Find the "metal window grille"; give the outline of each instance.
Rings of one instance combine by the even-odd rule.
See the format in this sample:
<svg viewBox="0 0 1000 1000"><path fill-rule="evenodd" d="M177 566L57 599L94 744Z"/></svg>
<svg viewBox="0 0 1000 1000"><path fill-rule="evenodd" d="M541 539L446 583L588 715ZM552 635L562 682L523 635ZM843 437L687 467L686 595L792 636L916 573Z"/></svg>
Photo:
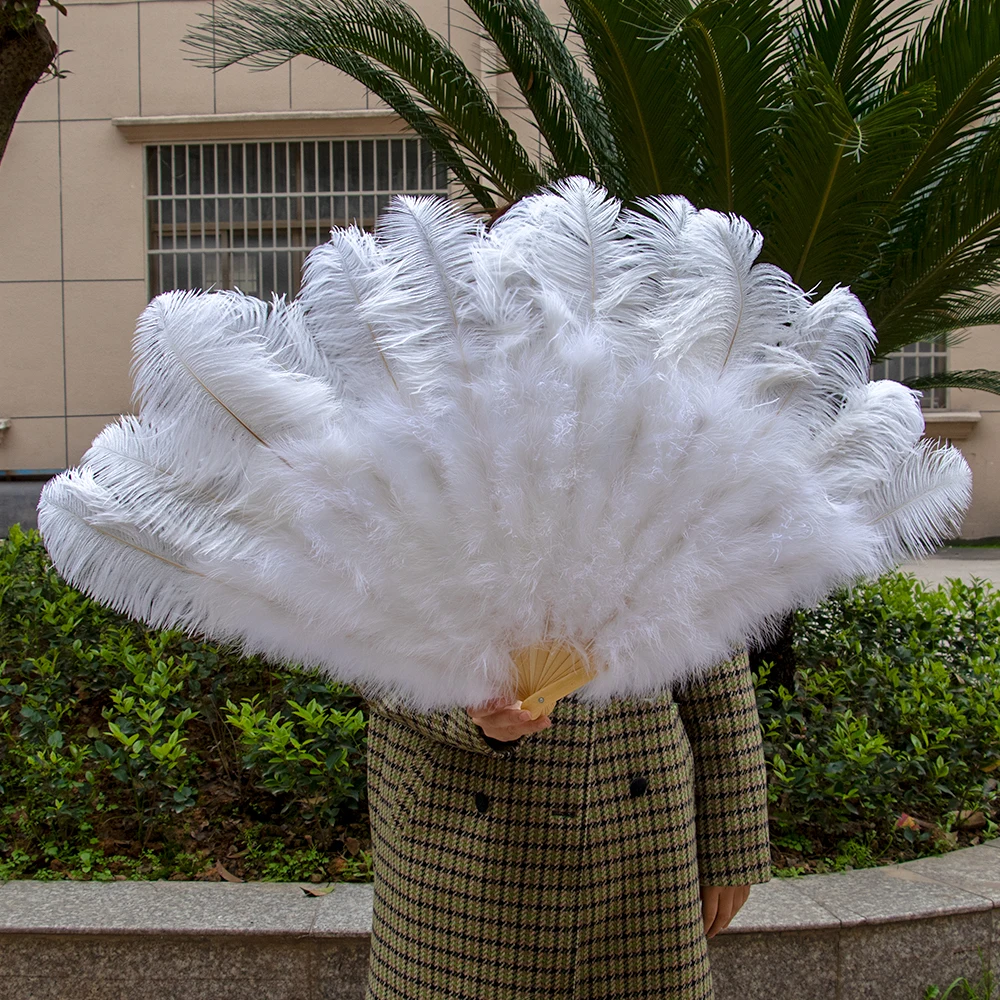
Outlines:
<svg viewBox="0 0 1000 1000"><path fill-rule="evenodd" d="M447 195L448 171L421 140L413 138L364 138L350 139L237 142L233 143L149 145L146 149L146 186L150 294L173 289L234 288L265 299L273 293L295 296L299 289L302 263L309 250L328 239L330 228L356 222L370 229L394 193Z"/></svg>
<svg viewBox="0 0 1000 1000"><path fill-rule="evenodd" d="M947 370L947 350L943 345L937 342L922 341L905 347L891 354L883 361L872 366L871 375L872 379L890 379L898 381L914 377L942 373ZM947 407L947 390L943 388L924 390L920 405L925 409L940 409Z"/></svg>

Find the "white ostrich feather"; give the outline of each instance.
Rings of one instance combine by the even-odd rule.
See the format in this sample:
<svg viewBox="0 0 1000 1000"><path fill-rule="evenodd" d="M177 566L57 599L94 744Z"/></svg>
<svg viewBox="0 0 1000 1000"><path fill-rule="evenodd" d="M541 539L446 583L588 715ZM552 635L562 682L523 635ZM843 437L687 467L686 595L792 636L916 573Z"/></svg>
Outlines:
<svg viewBox="0 0 1000 1000"><path fill-rule="evenodd" d="M861 302L845 288L836 287L793 318L782 347L801 356L804 369L808 368L809 377L790 382L785 390L775 394L781 410L795 413L798 418L817 427L836 416L843 395L867 383L870 355L875 343L875 332Z"/></svg>
<svg viewBox="0 0 1000 1000"><path fill-rule="evenodd" d="M271 657L305 663L423 709L476 703L514 690L511 651L550 641L585 649L599 673L579 694L588 700L650 692L695 676L781 614L952 534L969 494L969 470L958 451L919 443L923 420L909 390L866 380L873 330L859 302L844 288L814 301L777 268L755 264L761 239L742 219L696 210L681 198L655 198L627 210L589 182L575 177L516 205L490 229L441 199L396 199L374 236L348 229L309 255L300 299L266 305L235 293L171 293L152 302L138 324L135 373L140 415L107 428L75 470L45 486L39 521L55 563L71 582L137 618L234 641Z"/></svg>
<svg viewBox="0 0 1000 1000"><path fill-rule="evenodd" d="M329 242L314 249L306 260L301 291L298 300L303 310L303 324L325 359L331 380L339 393L361 398L387 387L398 389L373 325L364 315L363 304L378 293L375 272L380 257L372 235L353 226L347 229L333 231Z"/></svg>
<svg viewBox="0 0 1000 1000"><path fill-rule="evenodd" d="M509 280L519 280L544 311L561 313L564 322L575 323L616 315L616 310L630 312L630 296L641 283L641 276L627 268L622 252L622 236L617 225L622 206L582 178L572 178L555 185L551 191L517 203L502 216L492 230L491 246L500 252ZM634 336L634 323L626 329L609 327L608 331Z"/></svg>
<svg viewBox="0 0 1000 1000"><path fill-rule="evenodd" d="M868 383L848 390L834 417L817 432L815 440L816 469L831 496L843 502L855 499L890 478L898 467L902 466L921 438L924 424L916 393L895 382L886 380Z"/></svg>
<svg viewBox="0 0 1000 1000"><path fill-rule="evenodd" d="M268 346L271 361L280 368L290 373L304 374L330 382L336 382L336 371L322 345L312 336L312 332L306 325L303 313L303 303L298 300L287 304L283 296L274 295L266 321L261 341Z"/></svg>
<svg viewBox="0 0 1000 1000"><path fill-rule="evenodd" d="M932 442L922 441L902 459L888 478L872 487L861 499L868 509L868 521L879 534L883 566L891 566L901 555L918 558L933 551L942 538L957 534L962 515L971 498L971 474L968 466L958 449L937 447Z"/></svg>
<svg viewBox="0 0 1000 1000"><path fill-rule="evenodd" d="M71 472L46 485L45 503L39 508L39 523L54 561L69 579L87 578L93 591L112 607L154 625L209 630L221 639L243 639L243 619L248 602L286 642L290 639L271 611L257 601L240 584L227 579L221 563L214 569L198 557L199 542L186 546L165 532L157 531L130 517L128 501L103 487L86 467ZM211 526L201 523L200 528L209 533ZM207 537L208 549L215 540ZM181 507L186 518L189 509Z"/></svg>
<svg viewBox="0 0 1000 1000"><path fill-rule="evenodd" d="M392 212L385 213L380 221L380 261L372 273L378 292L361 304L361 315L376 332L377 339L388 357L396 382L411 393L421 393L440 405L453 396L458 383L470 382L485 343L465 317L471 291L468 267L455 268L454 261L467 257L472 241L482 238L483 224L444 199L399 197Z"/></svg>
<svg viewBox="0 0 1000 1000"><path fill-rule="evenodd" d="M244 477L261 446L277 457L285 438L298 433L318 433L338 409L333 391L327 383L307 373L290 371L273 357L288 353L290 324L302 324L297 312L278 300L270 311L266 303L237 293L221 292L209 295L187 292L170 292L155 298L140 318L136 333L133 369L134 395L146 423L162 428L161 446L194 477Z"/></svg>

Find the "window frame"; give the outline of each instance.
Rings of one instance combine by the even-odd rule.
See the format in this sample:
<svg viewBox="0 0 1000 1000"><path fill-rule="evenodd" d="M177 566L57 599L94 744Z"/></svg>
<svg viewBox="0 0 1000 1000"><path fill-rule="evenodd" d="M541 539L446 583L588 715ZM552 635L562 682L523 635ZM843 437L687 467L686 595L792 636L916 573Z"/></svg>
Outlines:
<svg viewBox="0 0 1000 1000"><path fill-rule="evenodd" d="M147 300L173 288L237 289L265 299L275 292L293 298L300 288L302 265L310 250L329 239L330 229L358 219L369 229L394 194L451 196L452 178L424 141L412 134L372 129L368 134L254 138L171 138L143 143L144 254ZM198 183L188 171L194 164ZM209 148L213 163L206 171Z"/></svg>
<svg viewBox="0 0 1000 1000"><path fill-rule="evenodd" d="M873 380L890 379L897 381L926 375L943 373L948 370L948 351L946 345L938 340L915 342L889 354L884 360L871 366L870 376ZM948 389L941 387L922 391L921 407L924 411L949 409ZM929 365L920 364L921 359L928 359ZM930 369L922 372L921 367Z"/></svg>

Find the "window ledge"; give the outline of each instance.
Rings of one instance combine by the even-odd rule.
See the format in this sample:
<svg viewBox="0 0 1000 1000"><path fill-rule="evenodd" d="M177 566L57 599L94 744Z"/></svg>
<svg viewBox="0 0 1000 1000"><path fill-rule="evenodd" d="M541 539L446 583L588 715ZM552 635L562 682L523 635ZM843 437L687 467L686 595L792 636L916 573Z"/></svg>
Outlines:
<svg viewBox="0 0 1000 1000"><path fill-rule="evenodd" d="M409 131L408 126L394 111L387 109L370 109L317 111L253 112L225 114L122 117L111 120L125 140L131 143L148 143L195 140L307 138L350 135L397 134Z"/></svg>
<svg viewBox="0 0 1000 1000"><path fill-rule="evenodd" d="M925 437L954 441L967 439L973 432L981 419L981 411L925 410L923 414L925 422Z"/></svg>

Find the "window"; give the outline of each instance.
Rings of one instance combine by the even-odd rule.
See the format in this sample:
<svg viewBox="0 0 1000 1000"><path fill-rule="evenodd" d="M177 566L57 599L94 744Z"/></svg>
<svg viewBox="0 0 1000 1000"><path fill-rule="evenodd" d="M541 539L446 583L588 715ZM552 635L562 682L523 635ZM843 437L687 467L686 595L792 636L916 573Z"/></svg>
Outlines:
<svg viewBox="0 0 1000 1000"><path fill-rule="evenodd" d="M299 289L302 262L309 250L328 239L330 228L357 222L370 229L394 193L447 195L448 170L434 159L432 150L417 138L364 138L352 139L237 142L233 143L152 145L146 147L146 177L149 261L149 289L151 296L170 289L237 288L250 295L269 299L272 292L293 297Z"/></svg>
<svg viewBox="0 0 1000 1000"><path fill-rule="evenodd" d="M920 376L942 373L947 370L947 350L941 343L924 341L909 345L898 351L892 353L887 359L872 366L871 378L876 380L889 379L899 381ZM940 409L947 407L947 390L943 388L923 390L921 405L923 409Z"/></svg>

